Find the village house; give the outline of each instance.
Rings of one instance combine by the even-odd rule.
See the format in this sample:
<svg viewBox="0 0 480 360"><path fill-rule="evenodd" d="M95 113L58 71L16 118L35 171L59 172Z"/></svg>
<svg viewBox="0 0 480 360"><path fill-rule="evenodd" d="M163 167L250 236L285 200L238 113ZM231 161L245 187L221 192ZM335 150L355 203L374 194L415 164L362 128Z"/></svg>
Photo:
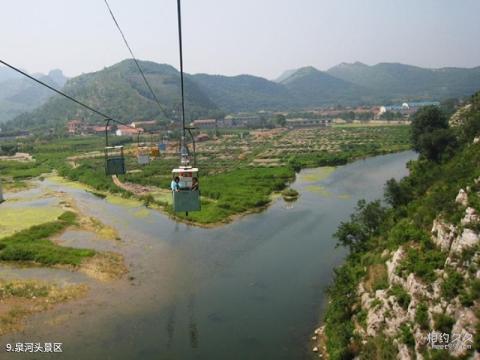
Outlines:
<svg viewBox="0 0 480 360"><path fill-rule="evenodd" d="M193 127L201 129L213 129L217 127L217 120L215 119L197 119L199 120L194 120L192 124L194 126Z"/></svg>
<svg viewBox="0 0 480 360"><path fill-rule="evenodd" d="M326 119L321 119L299 118L295 118L293 119L286 119L286 126L290 128L314 127L323 127L329 125L331 121Z"/></svg>
<svg viewBox="0 0 480 360"><path fill-rule="evenodd" d="M154 126L158 123L154 120L150 120L146 121L135 121L131 123L131 126L134 128L136 128L140 126Z"/></svg>
<svg viewBox="0 0 480 360"><path fill-rule="evenodd" d="M76 135L80 134L86 130L86 127L83 121L78 119L74 119L67 122L67 128L68 134L72 135Z"/></svg>
<svg viewBox="0 0 480 360"><path fill-rule="evenodd" d="M197 142L201 142L208 141L209 139L209 138L208 134L202 133L200 134L195 137L195 141Z"/></svg>
<svg viewBox="0 0 480 360"><path fill-rule="evenodd" d="M134 128L127 126L123 125L119 125L117 128L116 133L115 131L116 136L131 136L136 135L139 133L145 132L143 128Z"/></svg>

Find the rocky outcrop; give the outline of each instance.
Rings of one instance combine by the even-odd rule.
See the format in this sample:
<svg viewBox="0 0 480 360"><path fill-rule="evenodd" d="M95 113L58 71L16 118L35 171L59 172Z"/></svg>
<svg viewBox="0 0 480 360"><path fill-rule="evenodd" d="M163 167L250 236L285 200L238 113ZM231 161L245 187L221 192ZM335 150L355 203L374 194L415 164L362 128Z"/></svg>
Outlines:
<svg viewBox="0 0 480 360"><path fill-rule="evenodd" d="M363 318L354 318L355 333L361 340L360 344L368 344L370 338L381 335L390 339L391 343L398 348L397 359L424 359L424 355L429 352L428 335L437 332L439 317L443 316L444 321L453 321L453 327L449 335L452 340L452 334L474 334L479 320L475 315L480 307L480 299L469 300L468 306L462 297L466 294L473 294L472 282L476 279L480 279L480 252L465 252L465 250L473 249L480 244L479 226L480 222L480 215L475 207L474 195L472 191L477 185L460 190L455 199L459 210L464 209L464 216L456 223L451 223L439 214L433 222L431 230L431 240L444 254L446 260L443 264L435 260L430 265L435 264L439 267L433 270L435 276L432 276L432 267L417 267L419 276L414 273L407 273L406 269L411 268L411 259L406 259L414 249L422 248L416 240L401 245L395 250L382 250L379 262L385 261L388 283L383 280L379 282L384 288L374 291L372 275L381 264L375 263L364 269L367 275L358 285L357 294L359 301L355 306L361 308ZM449 352L454 357L464 357L468 351L467 347L451 346ZM415 342L414 348L405 343L405 333L409 328ZM457 292L452 293L451 275L455 273L455 278L460 275ZM429 278L435 279L427 284L420 275L423 270L429 271ZM408 266L402 266L405 260L409 260ZM433 257L438 260L438 249ZM428 246L422 251L431 251ZM480 177L474 183L480 184ZM480 360L480 353L476 355Z"/></svg>
<svg viewBox="0 0 480 360"><path fill-rule="evenodd" d="M452 329L452 334L460 334L462 339L468 334L474 334L476 325L479 322L472 310L468 308L460 308L455 314L456 321ZM455 346L450 351L451 355L457 356L466 355L466 349L461 346Z"/></svg>
<svg viewBox="0 0 480 360"><path fill-rule="evenodd" d="M461 235L457 236L453 242L450 249L450 253L455 253L460 254L465 250L471 248L479 243L479 237L477 233L471 229L465 228Z"/></svg>
<svg viewBox="0 0 480 360"><path fill-rule="evenodd" d="M470 225L477 224L480 222L480 218L476 212L476 210L475 209L471 207L467 207L467 208L465 211L465 215L463 219L461 220L461 224L465 226L466 225Z"/></svg>
<svg viewBox="0 0 480 360"><path fill-rule="evenodd" d="M479 233L467 227L480 224L480 218L475 209L467 206L464 217L460 220L460 224L466 227L462 230L452 224L449 224L438 218L434 220L432 230L432 240L441 250L450 254L459 254L469 248L476 246L480 242ZM456 201L463 205L468 206L468 196L465 191L461 190L458 195Z"/></svg>
<svg viewBox="0 0 480 360"><path fill-rule="evenodd" d="M457 202L455 203L461 204L461 205L466 207L468 204L468 197L467 193L464 189L460 189L460 190L455 200Z"/></svg>
<svg viewBox="0 0 480 360"><path fill-rule="evenodd" d="M439 219L435 219L433 223L432 230L431 229L432 236L431 238L435 245L436 245L443 251L449 251L452 243L456 236L456 228L452 224L448 224Z"/></svg>
<svg viewBox="0 0 480 360"><path fill-rule="evenodd" d="M450 126L457 127L457 126L461 126L464 122L464 120L471 109L471 104L467 104L459 109L450 117L449 122Z"/></svg>

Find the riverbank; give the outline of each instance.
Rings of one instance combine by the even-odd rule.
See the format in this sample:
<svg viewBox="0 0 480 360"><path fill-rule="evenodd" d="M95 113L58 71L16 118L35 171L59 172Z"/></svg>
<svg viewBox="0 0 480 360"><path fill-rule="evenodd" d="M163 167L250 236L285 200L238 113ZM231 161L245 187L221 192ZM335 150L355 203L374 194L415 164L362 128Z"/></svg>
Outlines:
<svg viewBox="0 0 480 360"><path fill-rule="evenodd" d="M6 201L1 205L2 216L0 220L0 265L8 264L10 271L30 269L39 269L43 267L76 273L83 273L96 280L106 282L121 279L127 272L122 255L113 252L97 251L83 248L63 246L61 239L66 232L77 231L94 234L101 241L121 241L117 231L94 218L83 214L76 205L75 200L64 192L58 191L41 191L32 181L27 192L6 193ZM37 313L52 309L54 306L86 296L89 290L87 284L71 284L39 279L21 280L8 280L0 274L0 335L22 329L25 318Z"/></svg>
<svg viewBox="0 0 480 360"><path fill-rule="evenodd" d="M338 360L348 358L371 359L457 359L478 358L480 351L480 175L478 166L480 159L479 127L480 93L472 97L472 103L461 109L450 123L436 108L425 108L416 115L412 124L416 135L412 138L419 150L419 160L409 163L409 175L400 180L390 180L382 186L384 202L361 202L347 221L342 222L335 234L338 244L348 249L348 254L343 264L336 268L334 280L328 291L328 304L323 320L323 337L329 359ZM443 142L430 141L436 131L444 133ZM429 128L424 124L437 124ZM436 146L434 151L428 146Z"/></svg>
<svg viewBox="0 0 480 360"><path fill-rule="evenodd" d="M105 241L70 230L59 238L59 244L89 248L94 243L101 245L94 249L116 251L123 255L129 271L128 279L104 283L90 280L80 272L69 272L59 269L28 268L10 273L10 277L21 273L24 278L39 278L71 283L87 283L90 289L87 295L33 316L29 316L22 332L2 337L2 343L15 343L29 340L63 342L70 355L80 360L95 358L153 358L159 354L174 358L230 358L234 353L240 358L304 358L305 341L312 327L324 289L331 281L331 269L343 260L343 251L336 249L330 236L340 220L346 217L359 197L378 197L378 189L386 179L404 169L404 164L413 156L407 153L376 157L332 169L314 169L302 171L290 186L302 195L293 205L284 202L281 197L272 203L266 210L213 229L205 229L179 223L152 209L145 208L140 202L116 197L107 200L78 188L47 180L39 183L40 188L53 193L65 193L74 199L79 211L117 229L122 241ZM329 196L311 190L311 186L323 187Z"/></svg>

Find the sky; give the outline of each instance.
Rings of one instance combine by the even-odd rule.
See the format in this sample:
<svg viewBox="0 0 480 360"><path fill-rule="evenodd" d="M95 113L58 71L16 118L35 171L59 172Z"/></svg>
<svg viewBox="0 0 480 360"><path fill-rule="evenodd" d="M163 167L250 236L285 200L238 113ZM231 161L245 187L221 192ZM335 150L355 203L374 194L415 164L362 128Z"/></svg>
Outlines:
<svg viewBox="0 0 480 360"><path fill-rule="evenodd" d="M182 0L184 44L184 67L186 72L230 75L251 74L272 79L278 77L283 71L304 66L315 66L322 71L340 63L359 61L370 65L382 62L397 62L432 68L451 66L458 67L474 67L480 65L480 0ZM30 72L46 72L59 67L69 77L100 70L130 56L107 11L104 0L17 0L2 2L0 13L0 58ZM178 68L178 44L175 0L108 0L137 58L170 64Z"/></svg>

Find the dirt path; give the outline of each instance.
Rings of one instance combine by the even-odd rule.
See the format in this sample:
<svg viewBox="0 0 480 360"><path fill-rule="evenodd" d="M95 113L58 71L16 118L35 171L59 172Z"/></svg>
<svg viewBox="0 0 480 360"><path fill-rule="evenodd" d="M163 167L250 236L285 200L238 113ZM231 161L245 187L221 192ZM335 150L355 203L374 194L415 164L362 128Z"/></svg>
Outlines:
<svg viewBox="0 0 480 360"><path fill-rule="evenodd" d="M156 190L150 187L132 183L122 183L119 178L115 175L112 175L112 179L115 185L127 191L132 193L137 196L145 196L150 194Z"/></svg>

